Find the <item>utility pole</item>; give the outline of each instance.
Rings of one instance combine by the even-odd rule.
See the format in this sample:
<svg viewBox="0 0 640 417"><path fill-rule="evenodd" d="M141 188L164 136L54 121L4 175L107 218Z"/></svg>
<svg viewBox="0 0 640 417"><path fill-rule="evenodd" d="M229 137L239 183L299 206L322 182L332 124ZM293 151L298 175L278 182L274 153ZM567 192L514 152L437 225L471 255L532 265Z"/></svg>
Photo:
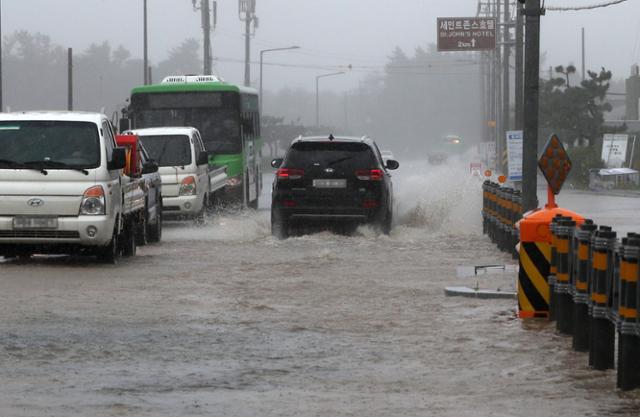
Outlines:
<svg viewBox="0 0 640 417"><path fill-rule="evenodd" d="M68 105L67 107L69 111L73 110L73 49L68 47Z"/></svg>
<svg viewBox="0 0 640 417"><path fill-rule="evenodd" d="M143 78L145 86L149 83L148 76L148 25L147 4L147 0L143 0L143 58L143 64L144 68L143 70L144 76Z"/></svg>
<svg viewBox="0 0 640 417"><path fill-rule="evenodd" d="M505 168L503 164L503 155L505 148L505 141L501 134L504 130L503 116L502 77L502 54L501 48L497 45L495 52L495 60L494 64L495 70L494 90L495 96L495 115L496 127L495 131L496 151L496 166L499 171L503 172ZM496 29L496 36L498 40L500 39L499 32L501 16L501 4L500 0L495 0L495 11L494 15L497 24Z"/></svg>
<svg viewBox="0 0 640 417"><path fill-rule="evenodd" d="M194 12L200 10L201 14L201 24L203 32L203 74L208 75L212 74L213 71L212 66L212 44L211 40L212 26L212 15L213 17L213 29L215 29L217 22L217 2L213 1L211 9L209 0L200 0L200 6L197 5L197 0L192 0L193 8Z"/></svg>
<svg viewBox="0 0 640 417"><path fill-rule="evenodd" d="M3 82L2 73L2 38L3 40L2 31L2 0L0 0L0 112L3 112L3 90L2 86Z"/></svg>
<svg viewBox="0 0 640 417"><path fill-rule="evenodd" d="M523 95L524 59L523 50L524 44L523 11L522 7L516 4L517 11L516 26L515 60L515 77L514 81L515 85L515 130L523 130Z"/></svg>
<svg viewBox="0 0 640 417"><path fill-rule="evenodd" d="M541 9L540 0L525 0L526 31L525 44L525 59L524 98L524 133L523 156L523 208L525 212L537 208L537 152L539 101L539 75L540 23L540 16L544 14L544 9Z"/></svg>
<svg viewBox="0 0 640 417"><path fill-rule="evenodd" d="M510 56L511 42L510 29L511 25L510 8L510 0L504 0L503 21L503 45L502 70L503 74L502 101L502 123L501 140L505 140L505 149L506 147L506 131L510 130Z"/></svg>
<svg viewBox="0 0 640 417"><path fill-rule="evenodd" d="M204 40L203 45L204 49L203 53L204 63L203 73L207 75L211 74L212 70L211 49L211 32L210 21L209 0L202 0L201 4L202 22L202 27L204 35Z"/></svg>
<svg viewBox="0 0 640 417"><path fill-rule="evenodd" d="M584 26L581 31L582 51L582 80L584 81L586 76L585 63L585 31Z"/></svg>
<svg viewBox="0 0 640 417"><path fill-rule="evenodd" d="M245 22L245 63L244 86L250 86L250 52L251 26L253 22L253 29L257 28L258 20L255 14L256 0L239 0L239 17L241 21Z"/></svg>

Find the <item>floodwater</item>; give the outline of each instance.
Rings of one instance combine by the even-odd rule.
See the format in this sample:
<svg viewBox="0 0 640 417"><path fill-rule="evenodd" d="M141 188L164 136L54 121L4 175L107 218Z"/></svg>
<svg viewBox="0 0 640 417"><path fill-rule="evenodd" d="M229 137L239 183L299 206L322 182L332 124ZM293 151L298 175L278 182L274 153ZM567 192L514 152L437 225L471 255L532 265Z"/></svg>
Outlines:
<svg viewBox="0 0 640 417"><path fill-rule="evenodd" d="M351 237L324 232L277 241L270 236L268 210L215 216L202 228L179 222L167 224L162 243L141 248L137 257L109 267L82 258L44 257L0 263L0 416L552 416L639 416L640 392L622 393L615 389L615 371L599 372L588 369L586 354L571 352L571 339L556 334L553 326L544 321L524 322L516 318L515 301L445 297L444 286L459 285L514 289L515 273L472 278L456 277L456 266L515 262L500 252L481 234L481 184L462 167L429 167L424 163L411 163L395 173L397 224L390 236L380 236L363 226ZM590 198L571 197L590 208ZM268 203L268 186L261 203Z"/></svg>

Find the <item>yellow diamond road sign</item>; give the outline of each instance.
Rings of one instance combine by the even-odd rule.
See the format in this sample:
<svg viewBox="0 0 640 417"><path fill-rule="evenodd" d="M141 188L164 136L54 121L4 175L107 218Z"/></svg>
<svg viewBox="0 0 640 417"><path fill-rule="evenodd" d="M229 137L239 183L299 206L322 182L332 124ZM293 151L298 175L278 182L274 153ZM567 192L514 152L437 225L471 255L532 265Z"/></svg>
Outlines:
<svg viewBox="0 0 640 417"><path fill-rule="evenodd" d="M572 165L568 155L557 136L553 133L547 142L538 161L538 165L549 185L555 195L559 193L561 188L571 169Z"/></svg>

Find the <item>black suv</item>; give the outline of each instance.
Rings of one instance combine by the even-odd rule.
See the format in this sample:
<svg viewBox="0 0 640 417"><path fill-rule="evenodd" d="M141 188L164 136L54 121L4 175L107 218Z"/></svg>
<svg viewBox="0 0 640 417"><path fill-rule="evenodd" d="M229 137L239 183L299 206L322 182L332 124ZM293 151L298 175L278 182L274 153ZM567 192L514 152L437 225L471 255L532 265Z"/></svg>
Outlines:
<svg viewBox="0 0 640 417"><path fill-rule="evenodd" d="M336 137L330 135L326 137L300 137L292 142L284 159L274 159L270 165L277 169L273 186L271 213L272 234L280 239L288 237L291 227L302 221L314 220L348 222L352 224L363 223L372 223L383 233L387 234L391 231L393 207L393 189L389 170L398 169L399 163L394 160L389 160L385 163L375 142L368 138Z"/></svg>

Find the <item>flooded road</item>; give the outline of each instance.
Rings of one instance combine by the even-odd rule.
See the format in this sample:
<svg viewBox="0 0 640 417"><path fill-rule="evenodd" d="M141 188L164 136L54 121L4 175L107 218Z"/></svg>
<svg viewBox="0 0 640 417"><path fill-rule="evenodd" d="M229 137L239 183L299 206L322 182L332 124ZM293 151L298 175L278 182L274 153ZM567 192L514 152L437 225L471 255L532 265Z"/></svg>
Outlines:
<svg viewBox="0 0 640 417"><path fill-rule="evenodd" d="M615 371L598 372L587 369L587 355L571 352L571 339L556 334L554 325L543 322L522 322L516 318L515 301L446 298L442 289L450 284L512 289L516 274L497 275L478 279L456 277L456 266L515 262L497 250L481 232L481 183L464 175L449 175L445 185L440 174L414 167L395 174L398 223L390 236L380 236L363 226L351 237L324 232L278 241L270 236L268 210L212 217L204 227L168 222L161 244L140 248L138 256L110 267L79 258L35 257L31 260L0 263L0 416L293 416L639 416L640 392L622 393L615 391ZM574 204L590 207L589 198L575 194ZM267 189L261 203L269 200Z"/></svg>

